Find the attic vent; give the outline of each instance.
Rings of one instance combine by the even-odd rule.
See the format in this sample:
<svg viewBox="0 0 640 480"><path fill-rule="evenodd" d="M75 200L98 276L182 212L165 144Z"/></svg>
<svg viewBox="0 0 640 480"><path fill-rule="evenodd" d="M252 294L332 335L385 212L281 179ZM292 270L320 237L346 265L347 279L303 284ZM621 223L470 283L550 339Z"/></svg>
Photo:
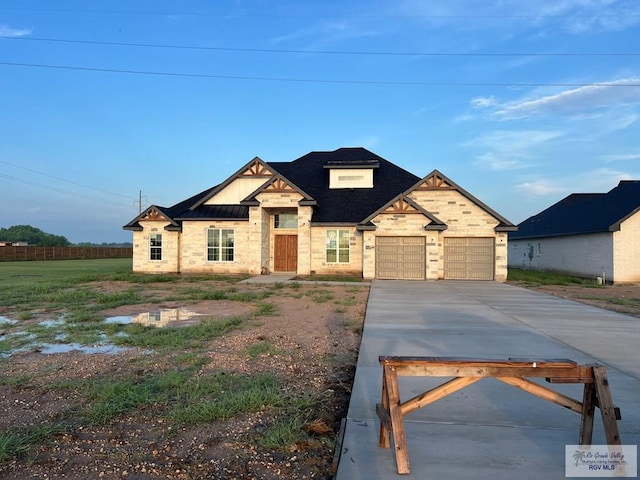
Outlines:
<svg viewBox="0 0 640 480"><path fill-rule="evenodd" d="M356 188L373 188L373 169L330 169L330 188L333 189Z"/></svg>
<svg viewBox="0 0 640 480"><path fill-rule="evenodd" d="M339 175L338 177L338 181L341 182L363 182L365 178L364 175Z"/></svg>

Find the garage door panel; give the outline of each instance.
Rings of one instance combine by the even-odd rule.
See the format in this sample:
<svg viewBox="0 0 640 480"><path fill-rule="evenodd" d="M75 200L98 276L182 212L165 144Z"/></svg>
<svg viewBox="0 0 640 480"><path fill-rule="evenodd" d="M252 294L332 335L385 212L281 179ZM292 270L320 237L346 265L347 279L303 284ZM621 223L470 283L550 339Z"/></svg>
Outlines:
<svg viewBox="0 0 640 480"><path fill-rule="evenodd" d="M425 241L424 237L376 237L376 278L385 279L416 279L420 280L425 278L425 266L426 262Z"/></svg>
<svg viewBox="0 0 640 480"><path fill-rule="evenodd" d="M490 237L446 237L444 240L444 279L494 280L494 264L495 254L494 239Z"/></svg>

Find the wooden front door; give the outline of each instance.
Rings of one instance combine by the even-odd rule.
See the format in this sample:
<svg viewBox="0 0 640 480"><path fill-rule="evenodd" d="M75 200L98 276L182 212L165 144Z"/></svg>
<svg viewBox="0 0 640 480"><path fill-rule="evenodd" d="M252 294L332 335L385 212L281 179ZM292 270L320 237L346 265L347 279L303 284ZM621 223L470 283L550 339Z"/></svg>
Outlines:
<svg viewBox="0 0 640 480"><path fill-rule="evenodd" d="M297 272L297 235L275 235L274 256L274 271L285 272Z"/></svg>

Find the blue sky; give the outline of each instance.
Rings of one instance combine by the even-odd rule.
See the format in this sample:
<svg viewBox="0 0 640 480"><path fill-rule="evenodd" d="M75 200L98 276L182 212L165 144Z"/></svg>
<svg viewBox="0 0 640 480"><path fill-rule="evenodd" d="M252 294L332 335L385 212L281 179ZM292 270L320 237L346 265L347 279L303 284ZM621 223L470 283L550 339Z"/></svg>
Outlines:
<svg viewBox="0 0 640 480"><path fill-rule="evenodd" d="M256 155L267 161L290 161L312 150L331 150L344 146L363 146L421 177L436 168L516 224L572 192L607 192L622 179L640 179L640 3L636 0L437 1L402 0L384 1L176 0L88 2L82 1L4 0L0 6L0 153L0 227L27 223L75 242L131 241L131 234L120 229L138 213L137 197L142 190L143 203L169 206L221 182Z"/></svg>

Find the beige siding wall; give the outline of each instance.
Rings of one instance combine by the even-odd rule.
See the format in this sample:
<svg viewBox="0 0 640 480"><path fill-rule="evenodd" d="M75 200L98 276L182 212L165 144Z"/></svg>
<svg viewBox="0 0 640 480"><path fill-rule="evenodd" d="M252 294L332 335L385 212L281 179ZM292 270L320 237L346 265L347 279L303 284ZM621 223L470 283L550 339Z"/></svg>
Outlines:
<svg viewBox="0 0 640 480"><path fill-rule="evenodd" d="M362 259L363 243L362 232L358 232L354 226L313 226L310 231L311 240L310 271L319 274L337 274L362 275ZM330 263L326 261L327 230L349 230L350 235L349 256L349 263Z"/></svg>
<svg viewBox="0 0 640 480"><path fill-rule="evenodd" d="M635 214L622 223L619 231L613 233L614 256L614 282L619 283L625 283L640 282L640 211Z"/></svg>
<svg viewBox="0 0 640 480"><path fill-rule="evenodd" d="M189 222L183 221L181 271L185 273L229 273L233 274L244 273L260 273L255 271L257 266L252 260L253 253L250 247L250 226L248 221L233 221L217 222L197 221ZM215 262L207 260L207 232L209 228L234 229L234 260L230 262Z"/></svg>
<svg viewBox="0 0 640 480"><path fill-rule="evenodd" d="M133 271L143 273L174 273L179 271L179 232L171 232L164 229L170 222L158 221L139 221L144 231L134 231L133 234ZM162 235L162 260L150 260L150 234L155 233Z"/></svg>
<svg viewBox="0 0 640 480"><path fill-rule="evenodd" d="M205 204L210 205L231 205L238 204L262 185L268 180L268 178L262 177L246 177L244 178L238 178L229 184L212 198L208 200Z"/></svg>

